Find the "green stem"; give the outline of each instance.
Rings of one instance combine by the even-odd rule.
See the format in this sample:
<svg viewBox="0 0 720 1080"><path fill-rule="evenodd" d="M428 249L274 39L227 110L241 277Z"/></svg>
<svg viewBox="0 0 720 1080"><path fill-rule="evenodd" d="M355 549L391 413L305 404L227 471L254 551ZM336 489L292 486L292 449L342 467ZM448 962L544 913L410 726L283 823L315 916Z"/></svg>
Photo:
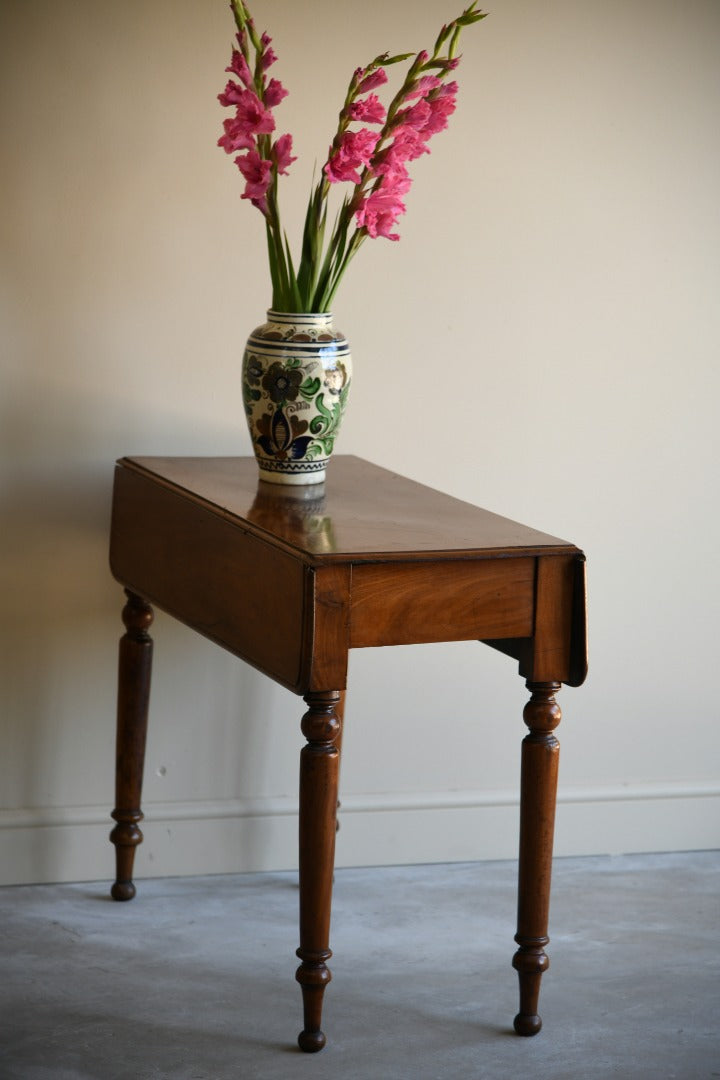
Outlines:
<svg viewBox="0 0 720 1080"><path fill-rule="evenodd" d="M341 262L337 267L333 278L330 284L325 296L322 310L330 310L333 303L335 294L348 267L351 260L352 260L367 236L366 230L356 230L352 237Z"/></svg>

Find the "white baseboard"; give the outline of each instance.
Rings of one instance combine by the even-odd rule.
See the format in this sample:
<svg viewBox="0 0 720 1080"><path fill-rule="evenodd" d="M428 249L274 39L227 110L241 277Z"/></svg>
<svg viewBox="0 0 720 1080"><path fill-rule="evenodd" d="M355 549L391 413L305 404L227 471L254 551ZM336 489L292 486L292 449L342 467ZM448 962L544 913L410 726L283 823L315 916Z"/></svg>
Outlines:
<svg viewBox="0 0 720 1080"><path fill-rule="evenodd" d="M517 792L468 792L344 795L335 863L339 866L411 864L516 858L518 817ZM297 804L293 798L147 804L145 808L144 841L136 855L136 877L148 877L247 872L286 869L296 866ZM559 790L555 848L556 856L713 849L720 847L720 784L660 784ZM113 868L109 807L64 807L0 811L0 885L112 879Z"/></svg>

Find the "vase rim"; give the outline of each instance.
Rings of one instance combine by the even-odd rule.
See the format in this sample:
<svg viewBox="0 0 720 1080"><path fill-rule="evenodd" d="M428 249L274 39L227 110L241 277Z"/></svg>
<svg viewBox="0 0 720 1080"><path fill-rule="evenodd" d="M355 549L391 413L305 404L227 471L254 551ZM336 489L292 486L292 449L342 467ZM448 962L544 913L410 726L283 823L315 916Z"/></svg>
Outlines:
<svg viewBox="0 0 720 1080"><path fill-rule="evenodd" d="M266 310L268 318L297 321L302 320L332 319L332 311L312 312L293 312L281 311L271 308Z"/></svg>

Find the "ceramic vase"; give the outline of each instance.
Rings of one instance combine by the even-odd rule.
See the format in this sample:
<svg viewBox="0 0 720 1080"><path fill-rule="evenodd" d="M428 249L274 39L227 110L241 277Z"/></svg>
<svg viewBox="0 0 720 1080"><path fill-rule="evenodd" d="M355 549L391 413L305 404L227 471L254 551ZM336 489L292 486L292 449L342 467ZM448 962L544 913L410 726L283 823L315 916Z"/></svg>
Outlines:
<svg viewBox="0 0 720 1080"><path fill-rule="evenodd" d="M252 443L262 480L283 484L315 484L323 482L346 405L351 379L351 359L347 340L333 325L331 313L287 313L268 310L266 322L251 333L244 353L242 373L243 397Z"/></svg>

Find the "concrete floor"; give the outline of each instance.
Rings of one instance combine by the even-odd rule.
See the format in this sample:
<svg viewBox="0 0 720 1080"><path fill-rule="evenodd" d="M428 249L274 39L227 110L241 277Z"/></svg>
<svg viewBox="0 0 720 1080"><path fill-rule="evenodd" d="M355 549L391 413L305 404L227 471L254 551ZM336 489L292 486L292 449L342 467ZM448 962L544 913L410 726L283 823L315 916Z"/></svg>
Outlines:
<svg viewBox="0 0 720 1080"><path fill-rule="evenodd" d="M287 1080L291 1078L374 1080L586 1080L597 1077L696 1080L720 1076L718 1009L720 1005L720 851L688 854L563 859L555 862L549 973L544 976L540 1005L545 1027L535 1039L520 1039L509 1032L516 1005L516 977L510 966L515 900L515 865L505 862L337 871L333 920L333 982L326 993L325 1024L329 1045L319 1055L303 1055L294 1045L301 1018L299 987L294 983L297 891L293 873L141 881L135 901L119 905L107 899L104 884L0 888L1 991L0 1079L5 1080Z"/></svg>

